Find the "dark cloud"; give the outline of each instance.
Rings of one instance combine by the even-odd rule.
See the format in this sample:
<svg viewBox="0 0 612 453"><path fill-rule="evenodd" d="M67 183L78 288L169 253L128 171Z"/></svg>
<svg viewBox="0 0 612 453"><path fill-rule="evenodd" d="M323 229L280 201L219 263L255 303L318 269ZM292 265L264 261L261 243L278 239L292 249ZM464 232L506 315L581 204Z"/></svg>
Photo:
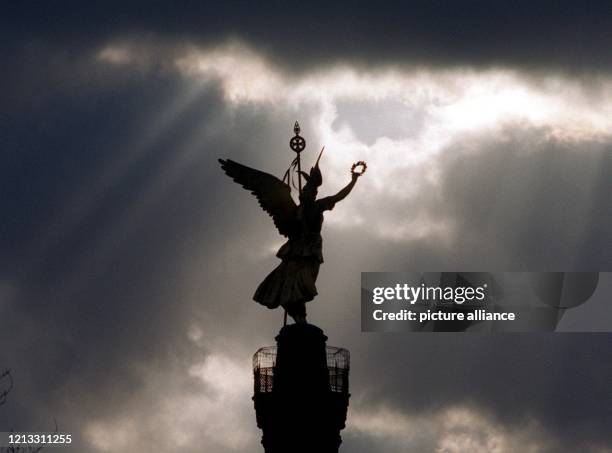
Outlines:
<svg viewBox="0 0 612 453"><path fill-rule="evenodd" d="M441 208L457 221L460 233L457 238L462 250L471 262L485 262L488 256L494 257L488 266L516 270L538 269L545 270L569 270L582 271L608 269L612 260L612 256L605 244L610 243L612 236L605 220L612 211L612 206L606 195L612 188L609 171L612 166L610 144L597 141L567 142L549 138L546 130L528 128L524 125L514 125L497 132L491 137L476 138L466 137L464 141L452 145L443 159L445 163L443 198L446 204ZM484 151L470 153L476 147Z"/></svg>
<svg viewBox="0 0 612 453"><path fill-rule="evenodd" d="M310 2L308 6L297 2L275 2L255 7L244 2L160 4L146 2L88 5L79 3L31 5L23 3L10 5L3 12L3 40L18 38L38 42L58 41L71 49L102 42L120 35L158 36L206 45L214 44L230 38L240 38L271 55L279 63L294 70L341 61L370 66L384 64L483 66L507 66L548 71L560 69L574 73L609 70L611 62L607 46L612 28L610 3L601 1L585 3L562 1L495 3L484 1L456 2L428 1L411 2L351 3Z"/></svg>

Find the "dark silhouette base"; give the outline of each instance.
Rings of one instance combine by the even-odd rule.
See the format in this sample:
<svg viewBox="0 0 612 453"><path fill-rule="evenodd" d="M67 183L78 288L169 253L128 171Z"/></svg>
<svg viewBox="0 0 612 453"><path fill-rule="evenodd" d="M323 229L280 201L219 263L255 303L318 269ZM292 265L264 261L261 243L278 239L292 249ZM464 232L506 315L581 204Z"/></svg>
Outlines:
<svg viewBox="0 0 612 453"><path fill-rule="evenodd" d="M328 366L328 352L326 348L326 337L321 329L309 324L292 324L282 328L277 338L277 354L273 372L273 380L270 391L261 391L262 386L258 386L258 368L256 368L256 390L254 400L258 426L263 432L262 443L266 453L337 453L341 442L340 432L345 426L349 396L348 391L348 361L346 365L346 372L341 385L334 385L334 379L339 366Z"/></svg>

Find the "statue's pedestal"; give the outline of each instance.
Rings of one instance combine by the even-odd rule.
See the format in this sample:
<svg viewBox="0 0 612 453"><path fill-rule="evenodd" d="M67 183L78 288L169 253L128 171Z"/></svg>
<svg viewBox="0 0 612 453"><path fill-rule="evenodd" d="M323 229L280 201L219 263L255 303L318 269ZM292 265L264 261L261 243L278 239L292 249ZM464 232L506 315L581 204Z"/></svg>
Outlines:
<svg viewBox="0 0 612 453"><path fill-rule="evenodd" d="M337 453L341 442L340 432L345 426L349 395L348 386L349 356L345 349L326 347L327 338L320 328L307 324L292 324L282 328L276 339L278 348L262 348L254 356L255 391L254 400L258 426L263 432L262 442L266 453Z"/></svg>

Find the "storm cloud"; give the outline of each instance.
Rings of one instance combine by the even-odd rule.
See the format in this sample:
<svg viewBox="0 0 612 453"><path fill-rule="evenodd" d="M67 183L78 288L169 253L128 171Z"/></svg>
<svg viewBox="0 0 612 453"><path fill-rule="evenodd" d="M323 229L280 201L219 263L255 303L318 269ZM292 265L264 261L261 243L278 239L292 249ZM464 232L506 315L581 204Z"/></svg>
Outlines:
<svg viewBox="0 0 612 453"><path fill-rule="evenodd" d="M239 38L262 50L280 64L296 70L343 61L353 65L407 64L446 66L450 65L487 67L506 66L544 70L562 70L577 73L609 71L611 60L606 44L610 39L612 15L608 2L596 1L585 4L568 1L493 3L485 1L457 2L424 1L384 2L373 7L367 3L309 2L308 6L297 2L275 2L248 8L244 2L151 5L146 2L110 3L87 5L76 2L62 8L52 4L32 6L25 4L13 5L5 10L3 36L42 41L57 40L70 47L92 45L120 35L152 36L158 35L202 45L218 44L229 38Z"/></svg>

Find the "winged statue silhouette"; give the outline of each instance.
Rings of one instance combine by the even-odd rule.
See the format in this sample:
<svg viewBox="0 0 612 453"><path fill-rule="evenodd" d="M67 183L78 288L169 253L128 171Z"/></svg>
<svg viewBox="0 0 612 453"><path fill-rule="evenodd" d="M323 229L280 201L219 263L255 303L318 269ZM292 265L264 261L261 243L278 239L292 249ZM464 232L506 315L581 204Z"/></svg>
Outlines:
<svg viewBox="0 0 612 453"><path fill-rule="evenodd" d="M222 168L233 180L252 193L258 200L260 205L272 218L280 234L288 238L275 255L281 259L281 263L260 283L253 297L255 301L271 309L282 306L296 323L306 323L306 303L313 300L317 294L316 281L321 263L323 263L321 230L323 222L323 213L334 208L335 204L344 199L351 191L361 173L351 170L351 181L335 195L317 199L318 187L323 183L319 164L323 151L322 149L310 173L299 172L306 182L299 196L299 206L295 203L291 195L291 186L272 175L246 166L231 160L218 159Z"/></svg>

